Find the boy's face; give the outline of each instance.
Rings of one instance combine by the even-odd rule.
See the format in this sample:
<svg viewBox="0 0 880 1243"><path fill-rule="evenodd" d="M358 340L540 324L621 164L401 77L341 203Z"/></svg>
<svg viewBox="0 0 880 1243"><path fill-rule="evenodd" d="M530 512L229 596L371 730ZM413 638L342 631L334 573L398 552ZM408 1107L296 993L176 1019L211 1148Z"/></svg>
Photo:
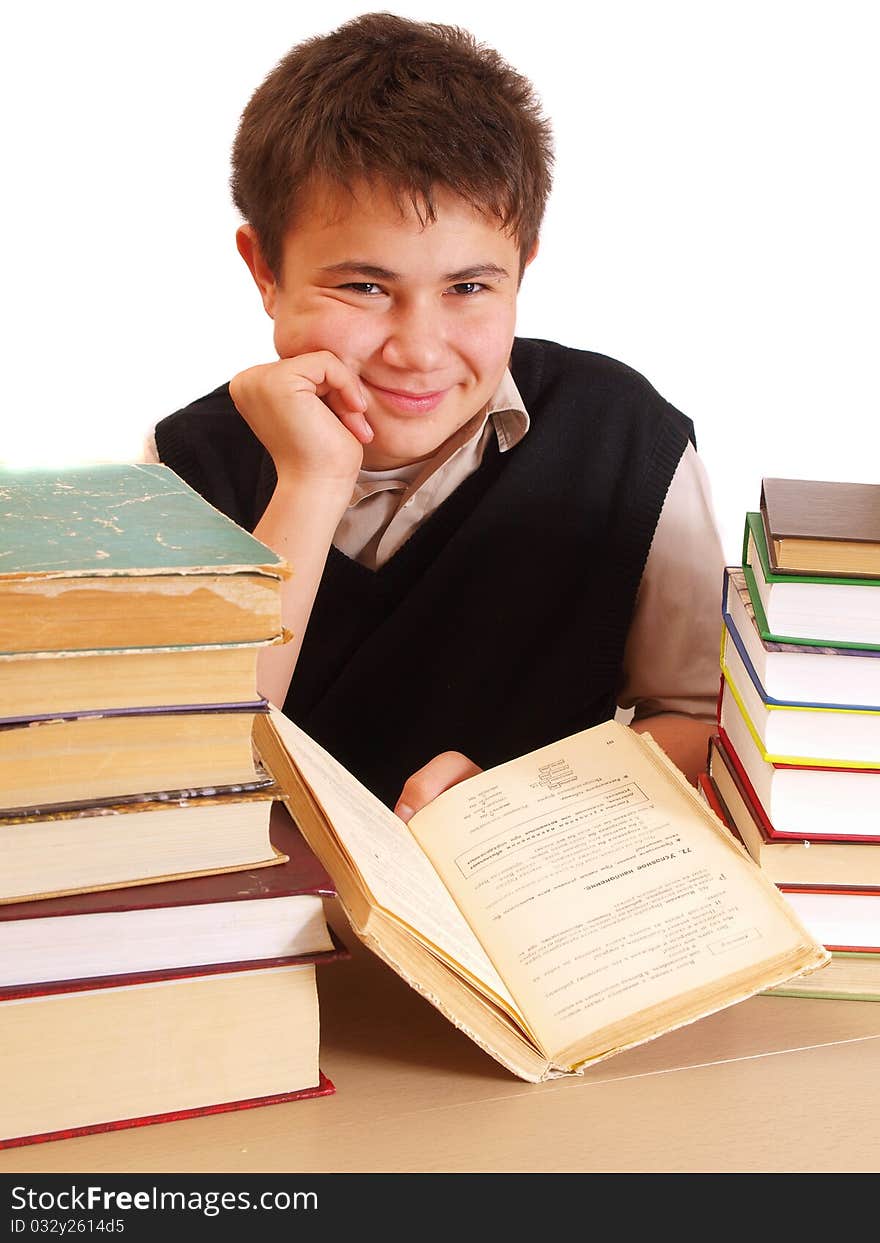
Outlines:
<svg viewBox="0 0 880 1243"><path fill-rule="evenodd" d="M451 192L437 192L437 220L423 227L410 204L403 213L385 189L360 186L355 195L324 186L303 204L285 241L280 281L251 264L267 310L274 320L274 344L281 359L324 349L336 354L359 378L367 397L366 415L375 437L364 449L365 468L386 469L427 458L487 404L508 364L514 331L520 260L518 242Z"/></svg>

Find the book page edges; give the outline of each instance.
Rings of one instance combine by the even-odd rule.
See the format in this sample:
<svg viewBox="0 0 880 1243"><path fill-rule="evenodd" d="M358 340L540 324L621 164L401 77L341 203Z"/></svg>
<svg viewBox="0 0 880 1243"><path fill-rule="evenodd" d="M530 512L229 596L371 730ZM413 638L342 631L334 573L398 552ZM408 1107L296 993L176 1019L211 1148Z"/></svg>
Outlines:
<svg viewBox="0 0 880 1243"><path fill-rule="evenodd" d="M40 572L30 569L0 572L0 585L5 582L13 583L23 581L38 582L63 579L98 578L183 578L225 576L241 576L264 577L284 581L292 577L292 569L282 557L276 563L252 564L248 563L192 566L166 568L133 566L126 568L103 569L99 567L65 570L51 570Z"/></svg>
<svg viewBox="0 0 880 1243"><path fill-rule="evenodd" d="M365 946L388 966L416 992L431 1004L455 1027L518 1078L535 1083L580 1072L555 1064L532 1047L488 1007L470 987L439 959L435 958L414 939L408 947L413 954L393 953L387 926L377 929L376 912L371 912L365 927L358 922L340 897L340 905L354 932ZM403 958L417 956L422 975L417 976ZM475 1022L474 1010L480 1011L481 1023Z"/></svg>
<svg viewBox="0 0 880 1243"><path fill-rule="evenodd" d="M92 892L101 892L143 885L149 885L257 869L283 864L289 861L289 857L272 845L273 857L255 861L250 861L224 867L156 875L98 885L89 885L51 891L47 891L9 897L0 897L0 906L23 902L37 901Z"/></svg>
<svg viewBox="0 0 880 1243"><path fill-rule="evenodd" d="M252 640L237 640L230 642L179 644L175 645L96 648L83 648L5 651L0 652L0 665L6 663L51 660L74 660L78 658L121 656L133 657L166 654L189 653L210 653L220 651L249 651L286 643L293 637L291 632L283 627L276 635Z"/></svg>
<svg viewBox="0 0 880 1243"><path fill-rule="evenodd" d="M760 735L750 716L739 691L726 664L722 662L721 672L747 728L763 760L769 764L803 768L828 768L836 770L847 770L864 771L880 769L880 758L875 762L865 760L851 761L846 759L812 756L785 755L768 752ZM824 711L851 711L846 709L827 709ZM876 710L868 710L867 714L876 714ZM778 705L789 709L791 705ZM765 704L768 709L774 706ZM802 709L809 711L816 709Z"/></svg>
<svg viewBox="0 0 880 1243"><path fill-rule="evenodd" d="M817 585L860 586L865 587L880 586L880 578L870 575L848 575L816 573L810 574L781 573L771 566L762 517L759 512L750 512L746 514L743 545L743 564L749 564L748 549L750 536L759 560L764 577L768 584L779 583L800 583Z"/></svg>
<svg viewBox="0 0 880 1243"><path fill-rule="evenodd" d="M333 1095L336 1091L335 1084L319 1071L319 1082L313 1086L267 1096L199 1106L157 1114L115 1120L59 1130L4 1139L0 1138L0 1150L115 1131L200 1117L324 1096Z"/></svg>
<svg viewBox="0 0 880 1243"><path fill-rule="evenodd" d="M358 936L373 918L374 925L379 922L388 935L400 934L402 944L411 943L415 953L441 963L444 971L461 985L474 1004L494 1006L508 1015L511 1023L519 1026L528 1037L535 1038L521 1013L516 1011L487 984L439 947L427 936L398 915L388 910L377 901L340 836L328 819L308 784L301 776L274 725L270 715L263 724L273 744L281 749L290 773L291 788L285 786L279 774L278 779L285 792L282 799L297 827L324 868L332 876L341 905ZM263 754L264 763L271 763L269 757Z"/></svg>

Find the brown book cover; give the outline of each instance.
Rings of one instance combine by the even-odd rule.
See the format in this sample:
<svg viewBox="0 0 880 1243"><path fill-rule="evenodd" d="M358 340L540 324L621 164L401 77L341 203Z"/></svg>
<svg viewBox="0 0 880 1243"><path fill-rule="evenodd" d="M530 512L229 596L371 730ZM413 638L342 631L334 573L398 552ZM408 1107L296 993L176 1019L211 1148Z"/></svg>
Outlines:
<svg viewBox="0 0 880 1243"><path fill-rule="evenodd" d="M763 478L760 507L772 571L790 573L868 576L880 573L880 484L797 479Z"/></svg>
<svg viewBox="0 0 880 1243"><path fill-rule="evenodd" d="M193 972L217 973L295 961L323 961L348 954L326 923L322 899L336 895L333 883L300 834L282 802L272 805L270 832L272 846L285 861L273 866L166 881L132 887L86 892L49 899L0 905L0 1001L147 980L170 979ZM255 932L250 919L260 918ZM267 904L277 899L277 907L269 910Z"/></svg>

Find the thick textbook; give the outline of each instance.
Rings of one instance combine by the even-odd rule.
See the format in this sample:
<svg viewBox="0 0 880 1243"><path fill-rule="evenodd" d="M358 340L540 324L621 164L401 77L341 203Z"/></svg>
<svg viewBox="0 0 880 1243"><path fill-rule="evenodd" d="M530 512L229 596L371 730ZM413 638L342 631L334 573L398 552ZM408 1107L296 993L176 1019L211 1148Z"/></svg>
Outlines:
<svg viewBox="0 0 880 1243"><path fill-rule="evenodd" d="M274 707L257 725L258 749L282 788L301 831L334 880L339 899L357 935L454 1023L513 1073L530 1082L585 1071L594 1063L824 964L829 954L808 933L773 885L707 809L694 789L651 740L611 721L489 770L447 791L405 825L335 760Z"/></svg>
<svg viewBox="0 0 880 1243"><path fill-rule="evenodd" d="M765 636L759 628L743 570L739 567L726 567L724 574L722 609L724 622L745 663L770 698L782 701L820 704L851 708L880 705L880 648L861 648L817 645L800 642L780 642Z"/></svg>
<svg viewBox="0 0 880 1243"><path fill-rule="evenodd" d="M762 482L760 506L771 567L777 572L866 576L880 576L880 484L802 479L764 478Z"/></svg>
<svg viewBox="0 0 880 1243"><path fill-rule="evenodd" d="M259 775L252 744L254 716L268 708L265 699L249 703L195 707L186 704L136 710L124 709L39 718L0 721L0 811L133 796L171 789L240 785L256 781Z"/></svg>
<svg viewBox="0 0 880 1243"><path fill-rule="evenodd" d="M824 647L828 646L863 648L880 646L880 578L794 575L775 572L770 566L762 520L758 512L746 514L742 565L760 631L765 638L783 642L792 641Z"/></svg>
<svg viewBox="0 0 880 1243"><path fill-rule="evenodd" d="M868 889L837 887L811 887L782 884L780 888L787 900L813 934L832 952L845 953L880 953L880 888Z"/></svg>
<svg viewBox="0 0 880 1243"><path fill-rule="evenodd" d="M312 954L324 954L335 948L324 913L324 899L334 894L331 880L293 825L282 801L272 803L270 831L272 845L278 853L279 866L229 872L37 901L0 904L0 987L39 986L36 991L66 991L66 981L151 973L182 973L199 966L219 972L233 965L280 965L283 961Z"/></svg>
<svg viewBox="0 0 880 1243"><path fill-rule="evenodd" d="M848 952L832 951L830 962L808 977L794 979L767 991L771 995L814 998L818 999L880 1002L880 952Z"/></svg>
<svg viewBox="0 0 880 1243"><path fill-rule="evenodd" d="M166 707L172 689L175 703L208 709L219 705L254 702L259 698L257 686L257 659L267 643L193 647L0 654L0 719L70 716L80 713Z"/></svg>
<svg viewBox="0 0 880 1243"><path fill-rule="evenodd" d="M281 641L280 583L290 571L283 559L210 505L165 465L106 464L49 471L0 469L0 520L4 552L0 565L0 653L167 647Z"/></svg>
<svg viewBox="0 0 880 1243"><path fill-rule="evenodd" d="M718 713L719 732L724 736L728 751L734 755L777 835L804 839L835 838L867 839L880 837L880 768L787 763L769 760L754 728L743 712L726 679L722 679Z"/></svg>
<svg viewBox="0 0 880 1243"><path fill-rule="evenodd" d="M726 686L723 691L733 696L767 760L773 763L804 764L831 767L880 767L880 705L871 706L782 701L769 696L732 632L725 626L722 634L721 667Z"/></svg>
<svg viewBox="0 0 880 1243"><path fill-rule="evenodd" d="M708 775L725 809L725 819L734 826L752 857L775 883L782 885L842 886L858 888L880 886L880 837L841 838L828 835L808 837L791 833L781 833L775 829L723 732L719 731L709 742Z"/></svg>
<svg viewBox="0 0 880 1243"><path fill-rule="evenodd" d="M221 974L197 970L172 978L132 982L130 977L43 995L0 989L0 1101L0 1149L62 1138L328 1094L335 1089L319 1072L319 1013L314 961L287 965L233 970Z"/></svg>
<svg viewBox="0 0 880 1243"><path fill-rule="evenodd" d="M261 777L252 789L166 791L152 797L93 803L49 810L30 809L0 817L0 904L30 899L35 900L94 890L112 889L214 873L275 866L284 861L269 837L272 803L281 793L263 768Z"/></svg>
<svg viewBox="0 0 880 1243"><path fill-rule="evenodd" d="M880 1001L880 916L880 889L869 890L780 884L780 891L809 929L830 951L830 961L816 971L767 990L770 995L795 996L824 999ZM699 788L708 805L738 839L742 837L711 776L702 772L698 778Z"/></svg>

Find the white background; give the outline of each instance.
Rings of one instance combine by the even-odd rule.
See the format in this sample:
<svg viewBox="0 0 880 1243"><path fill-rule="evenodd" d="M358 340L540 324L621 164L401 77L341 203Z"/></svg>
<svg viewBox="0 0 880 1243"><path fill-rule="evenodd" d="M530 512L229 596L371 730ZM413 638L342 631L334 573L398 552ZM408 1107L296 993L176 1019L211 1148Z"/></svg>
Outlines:
<svg viewBox="0 0 880 1243"><path fill-rule="evenodd" d="M739 3L615 0L592 3L414 0L384 6L408 16L465 25L531 78L555 127L558 169L539 256L522 285L518 331L613 355L635 367L696 423L728 560L738 561L744 512L756 508L762 474L875 481L880 477L880 411L877 399L880 60L874 3L744 0ZM260 80L293 44L367 9L360 5L263 0L153 0L149 6L81 1L18 4L5 16L0 81L4 117L1 460L16 464L137 459L145 433L157 419L214 387L243 366L272 358L270 325L233 243L237 217L228 196L228 153L240 112Z"/></svg>

